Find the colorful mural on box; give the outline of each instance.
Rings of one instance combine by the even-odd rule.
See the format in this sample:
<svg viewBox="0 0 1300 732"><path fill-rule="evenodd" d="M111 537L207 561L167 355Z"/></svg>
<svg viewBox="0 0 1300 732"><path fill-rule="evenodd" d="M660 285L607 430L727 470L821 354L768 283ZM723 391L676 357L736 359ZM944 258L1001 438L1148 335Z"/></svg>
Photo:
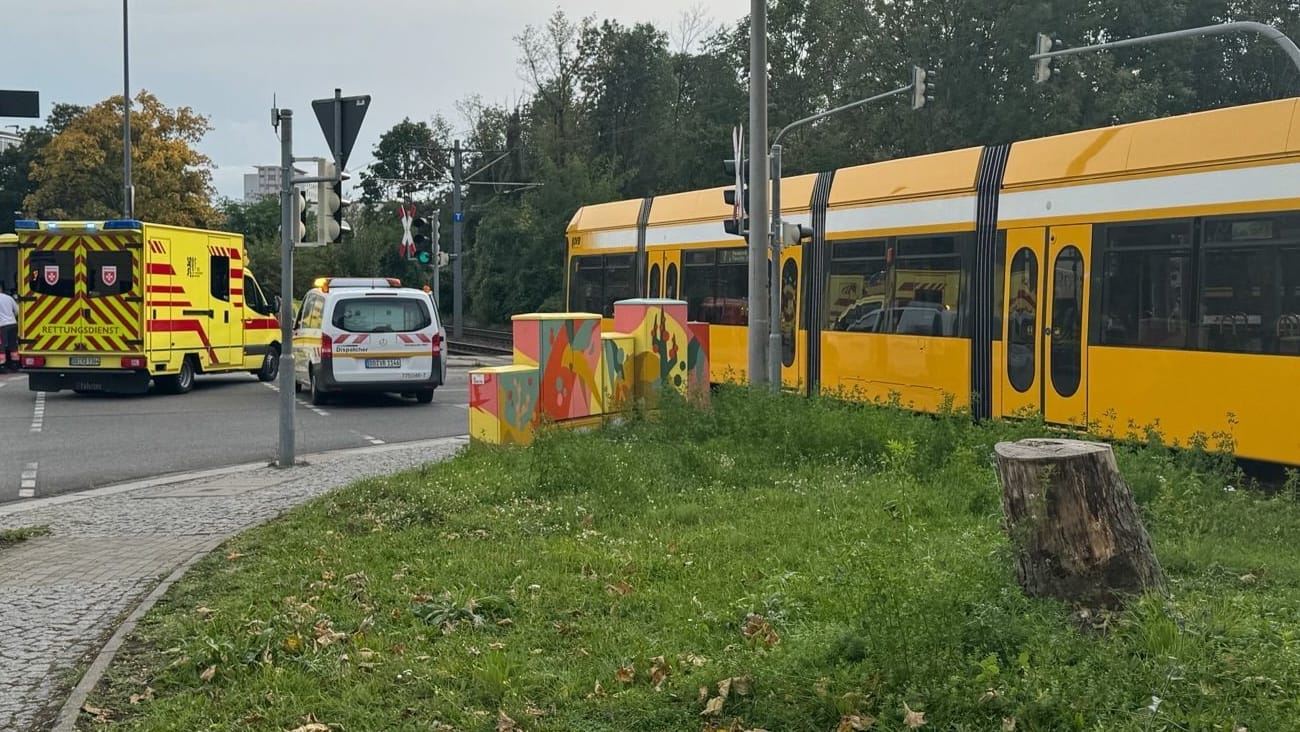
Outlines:
<svg viewBox="0 0 1300 732"><path fill-rule="evenodd" d="M538 366L540 373L540 415L557 422L601 414L601 383L600 366L602 354L600 315L576 313L518 315L513 318L515 362Z"/></svg>
<svg viewBox="0 0 1300 732"><path fill-rule="evenodd" d="M643 401L647 407L653 408L663 387L668 386L685 394L688 380L688 349L687 310L685 301L661 299L634 299L615 302L615 327L617 331L633 334L635 344L634 367L635 382L634 389L635 398Z"/></svg>
<svg viewBox="0 0 1300 732"><path fill-rule="evenodd" d="M603 362L602 406L605 414L627 411L633 396L634 381L632 372L633 368L632 358L634 347L634 338L630 335L618 333L607 333L602 336L604 349Z"/></svg>
<svg viewBox="0 0 1300 732"><path fill-rule="evenodd" d="M690 341L688 348L688 394L692 399L707 401L710 388L710 369L708 356L709 348L709 322L689 322Z"/></svg>
<svg viewBox="0 0 1300 732"><path fill-rule="evenodd" d="M537 396L539 381L537 367L514 365L473 370L470 375L470 432L472 437L489 443L526 445L532 442L536 418Z"/></svg>

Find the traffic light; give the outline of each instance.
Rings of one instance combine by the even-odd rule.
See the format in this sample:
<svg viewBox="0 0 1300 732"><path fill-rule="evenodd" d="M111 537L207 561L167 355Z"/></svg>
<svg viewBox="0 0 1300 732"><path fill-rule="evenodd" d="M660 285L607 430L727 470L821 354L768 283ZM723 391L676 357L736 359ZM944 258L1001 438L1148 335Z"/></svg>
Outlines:
<svg viewBox="0 0 1300 732"><path fill-rule="evenodd" d="M724 171L735 179L735 187L724 190L724 201L733 211L732 217L724 221L724 230L728 235L744 237L748 235L749 225L748 213L750 200L748 186L744 183L749 177L749 160L743 160L738 171L736 160L724 160Z"/></svg>
<svg viewBox="0 0 1300 732"><path fill-rule="evenodd" d="M783 222L781 240L783 246L787 247L799 245L804 241L812 238L813 232L811 228L802 225Z"/></svg>
<svg viewBox="0 0 1300 732"><path fill-rule="evenodd" d="M917 66L912 66L912 106L914 110L922 108L927 102L934 101L935 80L937 76L936 72L927 70Z"/></svg>
<svg viewBox="0 0 1300 732"><path fill-rule="evenodd" d="M416 253L415 258L420 264L429 265L434 259L430 225L428 220L421 216L416 215L411 222L411 234Z"/></svg>
<svg viewBox="0 0 1300 732"><path fill-rule="evenodd" d="M1055 71L1052 65L1052 58L1040 58L1036 60L1034 79L1036 83L1044 83L1050 80ZM1036 39L1036 55L1052 52L1054 46L1060 47L1060 41L1054 41L1049 35L1038 33Z"/></svg>
<svg viewBox="0 0 1300 732"><path fill-rule="evenodd" d="M352 229L344 218L345 208L351 203L342 197L342 180L349 176L338 176L336 168L333 163L324 162L319 165L320 177L336 178L334 181L325 181L318 183L318 198L319 204L318 221L318 243L322 245L341 241L342 233Z"/></svg>
<svg viewBox="0 0 1300 732"><path fill-rule="evenodd" d="M295 195L297 199L298 219L294 241L299 242L305 241L307 237L307 226L309 202L305 191L300 189L295 189Z"/></svg>

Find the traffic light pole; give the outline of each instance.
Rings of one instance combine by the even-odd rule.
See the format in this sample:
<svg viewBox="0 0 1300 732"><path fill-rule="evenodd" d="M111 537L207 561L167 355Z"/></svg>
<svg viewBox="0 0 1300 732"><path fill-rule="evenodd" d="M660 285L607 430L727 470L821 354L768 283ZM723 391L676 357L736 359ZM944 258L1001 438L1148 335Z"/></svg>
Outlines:
<svg viewBox="0 0 1300 732"><path fill-rule="evenodd" d="M463 175L463 152L460 141L455 140L453 150L453 188L452 192L453 202L453 255L452 259L454 296L453 301L453 337L460 338L463 333L462 315L464 290L462 272L462 244L463 222L462 199Z"/></svg>
<svg viewBox="0 0 1300 732"><path fill-rule="evenodd" d="M281 355L278 375L280 404L279 447L278 467L287 468L295 465L295 421L294 362L292 339L293 252L297 231L296 194L293 181L294 163L292 143L293 110L283 109L274 111L274 119L279 125L282 153L281 188L281 275L280 329Z"/></svg>
<svg viewBox="0 0 1300 732"><path fill-rule="evenodd" d="M766 0L751 0L749 116L751 133L749 159L750 229L748 233L749 273L748 329L747 334L749 384L757 385L767 384L768 372L766 359L769 330L768 289L766 281L768 274L767 260L769 215L768 204L769 168L765 163L767 158L767 77Z"/></svg>
<svg viewBox="0 0 1300 732"><path fill-rule="evenodd" d="M780 270L780 257L782 250L783 223L781 211L782 148L780 141L785 134L796 127L820 120L826 117L873 102L912 91L916 87L914 83L792 122L781 129L774 138L771 147L772 204L771 219L771 249L772 253L771 276L771 320L768 340L767 367L769 378L779 388L781 381L780 375L782 362L781 353L780 310L781 295Z"/></svg>

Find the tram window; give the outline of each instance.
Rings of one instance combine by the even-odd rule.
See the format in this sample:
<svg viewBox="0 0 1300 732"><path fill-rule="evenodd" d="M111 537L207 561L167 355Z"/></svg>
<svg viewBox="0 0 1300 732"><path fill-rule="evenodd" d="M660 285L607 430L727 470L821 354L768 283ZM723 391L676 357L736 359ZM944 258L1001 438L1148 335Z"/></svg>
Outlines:
<svg viewBox="0 0 1300 732"><path fill-rule="evenodd" d="M661 272L659 263L656 263L651 266L649 275L648 296L654 298L661 296Z"/></svg>
<svg viewBox="0 0 1300 732"><path fill-rule="evenodd" d="M633 267L634 255L607 255L605 263L605 293L600 312L606 317L614 317L614 302L636 297L635 274Z"/></svg>
<svg viewBox="0 0 1300 732"><path fill-rule="evenodd" d="M712 308L705 308L706 320L711 323L734 325L746 325L748 321L748 251L742 248L718 250L716 298Z"/></svg>
<svg viewBox="0 0 1300 732"><path fill-rule="evenodd" d="M1192 234L1190 222L1110 226L1106 232L1107 249L1102 268L1102 305L1100 329L1101 343L1105 345L1168 348L1188 348L1187 319L1192 297Z"/></svg>
<svg viewBox="0 0 1300 732"><path fill-rule="evenodd" d="M959 336L957 315L962 269L962 257L956 236L898 239L895 244L893 297L887 321L881 323L882 328L894 333L930 336Z"/></svg>
<svg viewBox="0 0 1300 732"><path fill-rule="evenodd" d="M1199 311L1197 321L1197 348L1214 351L1273 354L1300 354L1300 247L1300 216L1211 218L1205 222Z"/></svg>
<svg viewBox="0 0 1300 732"><path fill-rule="evenodd" d="M886 307L887 287L886 240L834 242L823 303L824 310L823 329L853 332L875 332L881 310Z"/></svg>
<svg viewBox="0 0 1300 732"><path fill-rule="evenodd" d="M1015 294L1010 303L1007 327L1007 346L1006 359L1008 380L1015 390L1022 393L1028 392L1035 382L1037 371L1038 330L1037 325L1039 273L1037 256L1029 249L1021 249L1015 256L1011 264L1010 287Z"/></svg>
<svg viewBox="0 0 1300 732"><path fill-rule="evenodd" d="M603 301L604 277L604 265L602 256L573 257L571 267L569 308L571 312L600 312Z"/></svg>
<svg viewBox="0 0 1300 732"><path fill-rule="evenodd" d="M705 321L703 310L706 301L711 299L716 288L715 250L683 252L682 285L682 294L688 305L688 321Z"/></svg>

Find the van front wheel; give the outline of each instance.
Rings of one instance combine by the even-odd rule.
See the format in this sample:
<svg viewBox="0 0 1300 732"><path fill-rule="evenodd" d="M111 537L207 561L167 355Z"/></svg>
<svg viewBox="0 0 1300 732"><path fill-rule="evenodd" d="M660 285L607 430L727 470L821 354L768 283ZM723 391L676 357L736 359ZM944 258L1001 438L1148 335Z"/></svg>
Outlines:
<svg viewBox="0 0 1300 732"><path fill-rule="evenodd" d="M260 382L271 382L275 380L278 375L280 360L280 355L279 348L275 346L271 346L266 354L261 368L254 372Z"/></svg>

